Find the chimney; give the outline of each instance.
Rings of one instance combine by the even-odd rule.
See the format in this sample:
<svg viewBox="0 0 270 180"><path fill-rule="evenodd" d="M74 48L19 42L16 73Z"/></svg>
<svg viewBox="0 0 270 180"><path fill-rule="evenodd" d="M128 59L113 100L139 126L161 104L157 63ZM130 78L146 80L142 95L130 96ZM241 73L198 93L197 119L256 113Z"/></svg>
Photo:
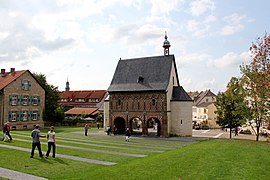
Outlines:
<svg viewBox="0 0 270 180"><path fill-rule="evenodd" d="M1 75L4 75L5 73L5 69L1 69Z"/></svg>
<svg viewBox="0 0 270 180"><path fill-rule="evenodd" d="M15 72L15 68L10 68L10 72L13 73Z"/></svg>

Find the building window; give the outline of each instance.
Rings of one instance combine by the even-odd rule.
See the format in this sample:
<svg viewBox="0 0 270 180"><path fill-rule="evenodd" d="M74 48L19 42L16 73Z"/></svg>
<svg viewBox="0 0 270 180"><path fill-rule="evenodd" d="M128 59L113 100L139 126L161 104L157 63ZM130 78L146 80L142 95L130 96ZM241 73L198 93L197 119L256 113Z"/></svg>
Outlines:
<svg viewBox="0 0 270 180"><path fill-rule="evenodd" d="M40 113L38 112L40 111L33 111L32 114L32 120L39 120Z"/></svg>
<svg viewBox="0 0 270 180"><path fill-rule="evenodd" d="M26 80L22 80L22 90L26 90L26 91L30 90L31 86L31 85L30 81Z"/></svg>
<svg viewBox="0 0 270 180"><path fill-rule="evenodd" d="M37 96L33 96L32 99L32 105L38 105L38 100Z"/></svg>
<svg viewBox="0 0 270 180"><path fill-rule="evenodd" d="M12 106L17 105L18 105L18 96L16 95L12 95L11 98L11 105L14 105Z"/></svg>
<svg viewBox="0 0 270 180"><path fill-rule="evenodd" d="M152 105L155 106L156 104L156 100L154 99L152 99Z"/></svg>
<svg viewBox="0 0 270 180"><path fill-rule="evenodd" d="M27 95L23 95L22 98L22 105L28 105L28 100L29 96Z"/></svg>
<svg viewBox="0 0 270 180"><path fill-rule="evenodd" d="M17 112L15 111L14 110L11 114L11 121L17 121Z"/></svg>
<svg viewBox="0 0 270 180"><path fill-rule="evenodd" d="M121 104L121 100L119 98L118 100L118 106L122 105Z"/></svg>
<svg viewBox="0 0 270 180"><path fill-rule="evenodd" d="M22 111L22 119L23 121L27 121L28 119L28 112L26 111Z"/></svg>

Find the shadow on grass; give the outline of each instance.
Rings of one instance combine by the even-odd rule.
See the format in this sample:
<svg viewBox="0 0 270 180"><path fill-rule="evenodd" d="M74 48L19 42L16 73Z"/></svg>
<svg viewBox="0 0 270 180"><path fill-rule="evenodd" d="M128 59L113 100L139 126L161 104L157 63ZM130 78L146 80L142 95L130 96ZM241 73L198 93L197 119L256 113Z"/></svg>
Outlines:
<svg viewBox="0 0 270 180"><path fill-rule="evenodd" d="M69 164L61 159L56 157L57 158L53 158L53 160L57 162L62 164L69 165Z"/></svg>

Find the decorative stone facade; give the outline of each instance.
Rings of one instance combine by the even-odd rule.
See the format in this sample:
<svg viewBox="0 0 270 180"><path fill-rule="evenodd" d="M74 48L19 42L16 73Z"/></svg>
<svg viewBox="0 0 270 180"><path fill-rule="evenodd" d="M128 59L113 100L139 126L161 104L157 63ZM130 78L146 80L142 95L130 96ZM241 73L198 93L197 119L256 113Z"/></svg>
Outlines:
<svg viewBox="0 0 270 180"><path fill-rule="evenodd" d="M109 107L110 107L109 113L110 117L110 126L116 125L117 118L121 118L125 120L125 125L124 129L128 128L132 129L131 126L133 118L138 118L142 123L142 134L144 135L148 134L147 122L153 119L155 119L157 123L160 123L162 128L158 129L158 134L167 136L167 109L167 105L166 94L162 92L155 92L151 93L141 92L135 92L133 93L128 92L124 93L114 93L110 94L110 103ZM121 130L122 132L122 127ZM120 134L120 129L119 132Z"/></svg>

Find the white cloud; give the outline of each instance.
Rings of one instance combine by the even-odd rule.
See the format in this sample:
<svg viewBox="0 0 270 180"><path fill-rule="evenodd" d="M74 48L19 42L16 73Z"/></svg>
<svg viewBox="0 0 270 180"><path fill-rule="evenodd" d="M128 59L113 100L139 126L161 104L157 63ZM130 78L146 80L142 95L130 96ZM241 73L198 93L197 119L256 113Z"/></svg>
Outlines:
<svg viewBox="0 0 270 180"><path fill-rule="evenodd" d="M205 37L211 35L211 33L210 32L212 23L213 23L218 19L214 16L212 15L208 15L210 16L206 16L203 20L197 20L193 19L188 21L187 24L187 29L188 31L193 33L192 35L199 38Z"/></svg>
<svg viewBox="0 0 270 180"><path fill-rule="evenodd" d="M0 57L0 61L9 61L29 59L50 51L54 51L64 47L72 43L73 43L73 39L69 38L63 38L59 36L57 38L49 40L45 38L43 31L37 28L31 24L31 15L26 12L15 11L9 12L5 11L0 11L0 18L2 22L0 22L6 25L0 27L0 31L2 32L1 39L1 44L5 44L5 46L2 46L0 50L0 54L5 55Z"/></svg>
<svg viewBox="0 0 270 180"><path fill-rule="evenodd" d="M211 0L197 0L190 3L190 11L193 16L199 16L205 13L210 11L210 12L214 10L215 9L215 5L213 1Z"/></svg>
<svg viewBox="0 0 270 180"><path fill-rule="evenodd" d="M171 11L176 10L178 9L180 5L185 1L181 0L170 0L169 2L162 0L151 0L152 7L151 10L151 14L155 15L160 14L168 14L166 15L170 14Z"/></svg>
<svg viewBox="0 0 270 180"><path fill-rule="evenodd" d="M240 15L236 13L233 14L229 16L224 17L223 20L224 21L225 21L227 25L225 25L222 29L220 34L223 35L232 35L240 31L244 28L243 22L241 21L245 20L246 16L247 15Z"/></svg>
<svg viewBox="0 0 270 180"><path fill-rule="evenodd" d="M250 57L248 52L243 52L239 54L232 52L228 52L220 58L217 58L219 59L209 61L209 65L212 66L214 66L220 68L226 68L231 67L233 68L238 67L243 63L249 62Z"/></svg>
<svg viewBox="0 0 270 180"><path fill-rule="evenodd" d="M195 64L201 62L206 62L211 60L211 55L210 55L206 53L194 53L190 54L186 54L178 57L180 58L177 58L177 64L181 67L188 64Z"/></svg>

